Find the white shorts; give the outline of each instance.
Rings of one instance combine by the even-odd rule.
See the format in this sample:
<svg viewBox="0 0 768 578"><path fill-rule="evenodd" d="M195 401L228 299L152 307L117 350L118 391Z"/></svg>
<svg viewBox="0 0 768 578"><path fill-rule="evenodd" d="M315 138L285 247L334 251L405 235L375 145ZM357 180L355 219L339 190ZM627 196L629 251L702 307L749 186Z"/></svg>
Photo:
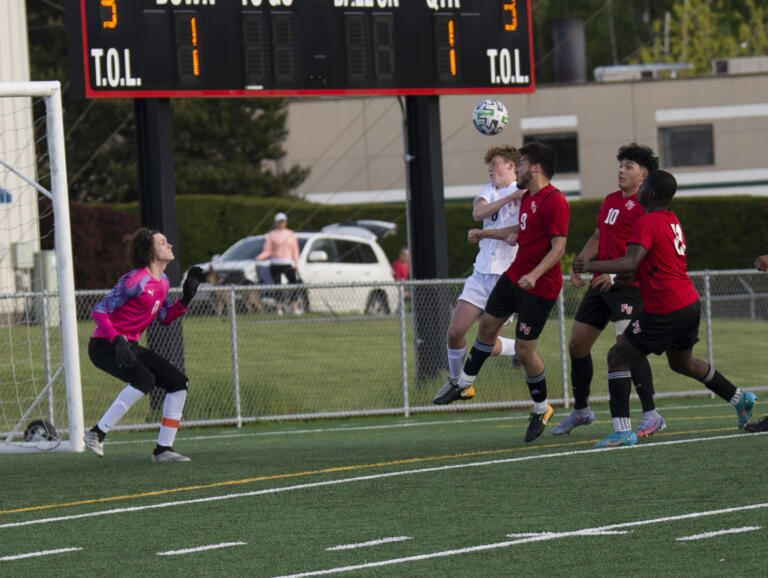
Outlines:
<svg viewBox="0 0 768 578"><path fill-rule="evenodd" d="M484 274L473 271L473 273L466 281L462 292L457 300L465 301L481 309L484 309L489 296L500 276L496 274Z"/></svg>

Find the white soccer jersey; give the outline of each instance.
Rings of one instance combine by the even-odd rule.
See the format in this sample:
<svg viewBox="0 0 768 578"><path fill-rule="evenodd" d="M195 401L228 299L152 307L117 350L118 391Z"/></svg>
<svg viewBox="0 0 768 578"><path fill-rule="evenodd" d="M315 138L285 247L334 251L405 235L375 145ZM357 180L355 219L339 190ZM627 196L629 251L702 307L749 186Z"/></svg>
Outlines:
<svg viewBox="0 0 768 578"><path fill-rule="evenodd" d="M474 266L475 271L486 274L494 274L499 275L504 273L514 259L517 251L517 246L510 246L504 240L484 239L479 242L479 249ZM504 205L499 211L483 220L483 230L499 229L517 225L519 221L520 200ZM516 182L512 182L508 187L498 189L490 183L486 184L475 200L482 199L490 203L496 201L513 193L517 190Z"/></svg>

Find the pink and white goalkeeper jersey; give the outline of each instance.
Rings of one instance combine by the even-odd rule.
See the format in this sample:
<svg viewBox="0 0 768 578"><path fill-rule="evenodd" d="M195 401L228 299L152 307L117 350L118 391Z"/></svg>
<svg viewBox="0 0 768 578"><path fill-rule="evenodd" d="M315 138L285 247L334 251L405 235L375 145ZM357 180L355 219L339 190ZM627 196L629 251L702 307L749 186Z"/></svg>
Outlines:
<svg viewBox="0 0 768 578"><path fill-rule="evenodd" d="M104 338L111 342L117 335L122 335L132 341L138 341L141 335L159 313L162 324L167 325L182 315L188 309L178 300L170 306L168 299L169 279L164 273L161 279L154 279L145 267L128 272L122 276L114 287L93 309L91 315L96 323L96 328L91 337Z"/></svg>

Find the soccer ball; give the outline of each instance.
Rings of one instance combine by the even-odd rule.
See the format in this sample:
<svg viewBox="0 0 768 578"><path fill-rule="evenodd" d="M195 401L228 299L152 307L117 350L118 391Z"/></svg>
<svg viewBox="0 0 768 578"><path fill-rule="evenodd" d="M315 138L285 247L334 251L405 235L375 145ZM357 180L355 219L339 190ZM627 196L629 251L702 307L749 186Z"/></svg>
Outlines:
<svg viewBox="0 0 768 578"><path fill-rule="evenodd" d="M508 112L504 104L498 100L486 99L477 104L473 112L473 123L476 129L481 133L485 135L496 135L501 133L509 120Z"/></svg>

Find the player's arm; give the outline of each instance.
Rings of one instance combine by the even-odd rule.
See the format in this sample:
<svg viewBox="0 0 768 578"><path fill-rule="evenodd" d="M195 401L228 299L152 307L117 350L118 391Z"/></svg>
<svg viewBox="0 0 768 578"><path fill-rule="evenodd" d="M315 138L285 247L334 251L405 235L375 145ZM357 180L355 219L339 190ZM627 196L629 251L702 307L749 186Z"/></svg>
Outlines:
<svg viewBox="0 0 768 578"><path fill-rule="evenodd" d="M560 261L565 253L567 236L553 236L551 239L551 248L535 268L530 272L520 278L518 283L520 287L525 290L529 290L533 289L539 277L557 265Z"/></svg>
<svg viewBox="0 0 768 578"><path fill-rule="evenodd" d="M502 198L492 202L490 202L481 197L476 199L473 205L473 219L477 221L481 221L491 216L506 205L519 199L524 193L524 191L516 190L515 192Z"/></svg>
<svg viewBox="0 0 768 578"><path fill-rule="evenodd" d="M646 256L647 252L646 248L636 243L628 243L626 253L624 257L606 261L588 261L580 257L575 258L573 266L577 273L585 272L602 273L612 273L617 274L634 272L642 259Z"/></svg>
<svg viewBox="0 0 768 578"><path fill-rule="evenodd" d="M497 229L470 229L468 232L468 242L473 243L477 243L484 239L506 240L513 233L516 235L519 231L519 225L516 225Z"/></svg>
<svg viewBox="0 0 768 578"><path fill-rule="evenodd" d="M582 257L583 259L588 261L596 256L598 252L600 235L599 228L596 229L587 241L577 257ZM584 285L584 281L579 273L575 272L572 267L570 279L571 283L576 287L579 288Z"/></svg>

